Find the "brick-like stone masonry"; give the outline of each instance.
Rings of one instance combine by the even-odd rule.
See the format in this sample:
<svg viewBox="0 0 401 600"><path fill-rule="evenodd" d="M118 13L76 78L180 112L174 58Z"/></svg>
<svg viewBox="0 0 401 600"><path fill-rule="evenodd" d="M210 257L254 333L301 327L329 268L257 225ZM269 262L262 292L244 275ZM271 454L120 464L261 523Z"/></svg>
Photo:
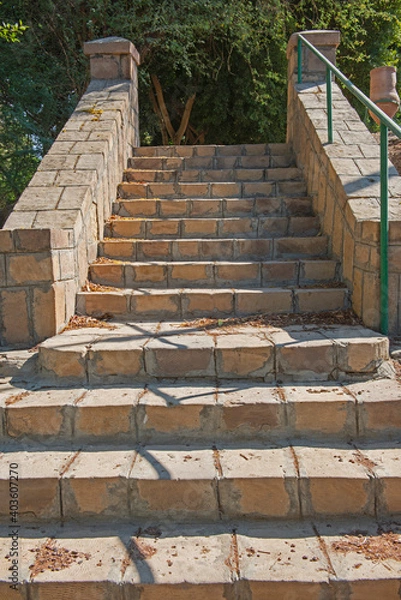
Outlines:
<svg viewBox="0 0 401 600"><path fill-rule="evenodd" d="M91 60L91 83L19 200L0 234L0 345L31 345L57 333L75 311L75 294L87 277L88 264L96 258L98 241L103 237L104 222L109 216L123 170L139 139L138 126L137 67L140 57L131 42L120 38L108 38L85 44L84 50Z"/></svg>
<svg viewBox="0 0 401 600"><path fill-rule="evenodd" d="M340 88L333 81L333 122L334 144L327 144L327 124L325 68L321 69L308 50L303 57L303 84L296 84L297 62L296 33L291 39L288 46L289 70L288 114L287 141L292 144L298 167L303 168L308 191L312 198L314 210L320 217L323 231L330 237L330 249L333 256L342 262L344 280L351 291L353 308L367 326L378 329L380 322L380 256L379 235L380 213L380 149L377 142L344 96ZM401 304L400 300L401 268L401 181L394 167L389 165L389 328L392 333L399 332L401 327ZM339 32L305 32L306 37L335 64L335 51L340 39Z"/></svg>

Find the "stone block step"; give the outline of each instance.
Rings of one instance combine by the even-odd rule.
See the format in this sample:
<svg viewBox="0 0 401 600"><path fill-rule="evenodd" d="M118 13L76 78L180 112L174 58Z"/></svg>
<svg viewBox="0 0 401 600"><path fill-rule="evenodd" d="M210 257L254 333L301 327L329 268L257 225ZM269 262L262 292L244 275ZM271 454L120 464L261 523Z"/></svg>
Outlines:
<svg viewBox="0 0 401 600"><path fill-rule="evenodd" d="M134 182L138 183L151 182L236 182L293 181L302 179L302 171L295 167L287 167L279 168L275 168L223 168L219 169L207 168L186 169L182 170L174 169L155 169L131 168L124 171L123 182Z"/></svg>
<svg viewBox="0 0 401 600"><path fill-rule="evenodd" d="M149 183L138 183L122 182L118 187L118 197L126 199L145 198L151 199L158 198L229 198L274 197L290 195L306 195L307 191L305 182L296 180L292 181L276 181L267 181L235 182L231 181L211 182L194 182L190 183L178 182L174 183L170 182L166 183L159 182Z"/></svg>
<svg viewBox="0 0 401 600"><path fill-rule="evenodd" d="M123 176L123 182L136 182L140 183L149 182L175 182L178 178L178 173L177 169L139 169L131 168L125 170Z"/></svg>
<svg viewBox="0 0 401 600"><path fill-rule="evenodd" d="M139 157L210 157L253 156L268 155L279 156L292 154L292 150L290 145L285 143L275 143L273 144L249 144L227 145L215 145L167 146L145 146L133 148L133 157Z"/></svg>
<svg viewBox="0 0 401 600"><path fill-rule="evenodd" d="M111 519L95 527L85 524L42 524L41 528L25 526L19 531L19 583L17 590L10 590L9 569L12 565L10 530L6 524L0 530L1 555L9 557L1 562L0 579L0 596L6 600L34 598L40 600L58 599L93 600L117 600L132 598L139 600L220 600L224 598L261 600L312 599L395 600L399 599L399 563L396 552L401 540L399 525L394 522L390 525L371 518L298 522L292 520L276 522L227 521L223 523L184 524L144 522L137 519L128 524L117 524ZM375 555L374 548L386 549Z"/></svg>
<svg viewBox="0 0 401 600"><path fill-rule="evenodd" d="M128 168L135 169L149 169L166 170L173 169L180 170L203 169L235 169L233 168L252 169L281 168L296 166L294 156L291 152L284 154L236 155L231 156L227 155L222 156L216 155L207 156L171 157L153 156L149 157L141 156L135 156L128 159Z"/></svg>
<svg viewBox="0 0 401 600"><path fill-rule="evenodd" d="M224 288L171 288L167 289L153 288L124 289L120 288L99 289L77 292L77 314L99 317L107 315L117 318L145 320L180 319L191 319L203 317L223 318L228 317L239 317L264 313L269 314L322 312L349 309L349 294L347 289L341 287L303 288L299 289L270 287L262 288L241 288L230 283Z"/></svg>
<svg viewBox="0 0 401 600"><path fill-rule="evenodd" d="M173 519L177 522L216 521L238 519L308 519L312 518L364 516L383 518L401 513L401 474L399 466L401 455L400 442L373 444L366 443L348 444L339 442L333 445L324 442L305 444L292 440L273 444L262 443L203 445L138 445L123 449L106 449L87 447L66 450L16 449L0 455L0 495L6 499L10 485L10 465L18 465L19 517L23 523L43 521L98 521L112 518L116 522L128 522L134 519ZM0 504L0 522L10 522L9 502Z"/></svg>
<svg viewBox="0 0 401 600"><path fill-rule="evenodd" d="M89 265L89 276L91 281L97 284L122 288L162 288L195 287L221 288L230 286L265 287L300 286L314 285L336 281L339 263L332 260L291 261L241 262L226 262L186 261L122 262L98 258L99 262Z"/></svg>
<svg viewBox="0 0 401 600"><path fill-rule="evenodd" d="M138 240L134 239L106 238L99 244L99 255L117 260L124 259L143 261L156 261L160 260L179 261L189 260L193 261L224 260L236 261L253 260L296 259L309 259L326 258L328 251L328 240L327 236L309 237L296 237L251 239L240 236L234 238L216 239L199 238L189 239Z"/></svg>
<svg viewBox="0 0 401 600"><path fill-rule="evenodd" d="M310 440L399 440L401 429L401 383L395 379L378 379L356 383L327 383L305 382L301 384L254 384L238 380L210 383L185 381L172 383L128 384L117 387L93 386L54 389L11 386L1 394L0 407L4 428L0 430L0 438L3 443L24 443L27 448L35 442L51 446L63 444L112 444L115 449L126 444L165 444L201 442L270 441L292 438Z"/></svg>
<svg viewBox="0 0 401 600"><path fill-rule="evenodd" d="M252 217L261 217L265 215L281 217L309 217L313 216L312 202L307 198L250 198L246 199L177 199L172 200L164 199L151 199L121 200L113 204L113 214L125 217L135 217L139 218L150 217L166 218L177 217L237 217L241 216Z"/></svg>
<svg viewBox="0 0 401 600"><path fill-rule="evenodd" d="M149 239L183 238L187 239L194 238L229 238L238 236L252 238L266 238L290 236L316 236L320 230L320 222L318 217L311 216L309 217L236 217L222 218L216 217L194 218L147 218L119 217L109 220L105 226L105 237L114 237Z"/></svg>
<svg viewBox="0 0 401 600"><path fill-rule="evenodd" d="M38 365L41 374L49 381L58 384L64 380L63 386L69 381L102 385L162 379L201 379L205 380L246 379L269 382L297 382L317 380L322 381L376 377L389 370L389 358L388 339L370 330L356 326L342 327L329 325L325 328L294 326L279 328L246 325L220 328L217 322L208 326L195 322L186 323L176 322L120 324L115 329L93 328L68 331L47 340L39 346Z"/></svg>

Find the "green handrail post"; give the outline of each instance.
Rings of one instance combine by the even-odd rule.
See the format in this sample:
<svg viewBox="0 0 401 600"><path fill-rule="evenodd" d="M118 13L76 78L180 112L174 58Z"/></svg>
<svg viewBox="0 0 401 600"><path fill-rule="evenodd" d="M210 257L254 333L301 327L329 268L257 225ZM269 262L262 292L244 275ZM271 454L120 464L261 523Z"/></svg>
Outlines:
<svg viewBox="0 0 401 600"><path fill-rule="evenodd" d="M297 46L297 68L298 80L298 84L302 84L302 37L298 35Z"/></svg>
<svg viewBox="0 0 401 600"><path fill-rule="evenodd" d="M387 335L388 331L389 312L388 285L388 231L389 227L388 214L388 128L383 122L380 125L380 212L381 216L380 225L380 287L381 309L381 332Z"/></svg>
<svg viewBox="0 0 401 600"><path fill-rule="evenodd" d="M327 113L328 135L328 141L330 144L333 143L333 129L332 106L332 80L330 67L326 66L326 91Z"/></svg>

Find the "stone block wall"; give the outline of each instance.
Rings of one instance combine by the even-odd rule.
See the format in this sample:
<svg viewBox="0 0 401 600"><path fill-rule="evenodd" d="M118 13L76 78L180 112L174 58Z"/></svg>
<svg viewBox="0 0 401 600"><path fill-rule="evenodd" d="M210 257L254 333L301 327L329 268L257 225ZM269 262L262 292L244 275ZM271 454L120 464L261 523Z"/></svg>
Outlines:
<svg viewBox="0 0 401 600"><path fill-rule="evenodd" d="M288 46L289 70L288 116L287 140L293 146L298 166L303 168L308 191L313 200L314 209L320 218L323 232L330 237L331 255L341 260L343 278L351 291L353 308L368 327L380 328L380 147L336 84L333 82L333 121L334 143L328 144L325 71L318 72L314 63L315 72L309 72L304 60L305 78L302 84L296 84L296 33ZM398 334L401 330L401 180L394 167L389 165L389 331ZM305 36L320 49L320 44L328 54L328 46L332 46L330 60L335 61L335 49L339 42L339 32L305 32Z"/></svg>
<svg viewBox="0 0 401 600"><path fill-rule="evenodd" d="M75 310L75 294L87 278L88 264L96 258L98 240L102 239L104 222L110 214L117 187L133 147L139 145L137 70L139 59L137 51L129 41L119 38L107 38L85 44L85 53L91 57L91 83L69 119L14 208L0 234L0 344L4 346L29 346L57 333L68 321Z"/></svg>

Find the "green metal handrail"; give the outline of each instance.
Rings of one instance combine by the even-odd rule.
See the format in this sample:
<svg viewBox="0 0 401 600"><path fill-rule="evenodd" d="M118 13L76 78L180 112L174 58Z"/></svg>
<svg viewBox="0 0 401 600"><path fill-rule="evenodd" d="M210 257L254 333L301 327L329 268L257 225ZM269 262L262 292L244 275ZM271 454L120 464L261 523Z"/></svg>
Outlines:
<svg viewBox="0 0 401 600"><path fill-rule="evenodd" d="M380 209L381 213L380 228L380 300L381 322L381 332L387 335L389 318L388 285L388 232L389 228L388 215L388 130L392 131L397 137L401 138L401 128L358 88L312 44L302 35L298 33L298 83L302 83L302 43L311 50L326 66L326 92L328 127L328 142L333 143L332 93L332 78L331 73L340 80L349 91L357 98L380 120Z"/></svg>

